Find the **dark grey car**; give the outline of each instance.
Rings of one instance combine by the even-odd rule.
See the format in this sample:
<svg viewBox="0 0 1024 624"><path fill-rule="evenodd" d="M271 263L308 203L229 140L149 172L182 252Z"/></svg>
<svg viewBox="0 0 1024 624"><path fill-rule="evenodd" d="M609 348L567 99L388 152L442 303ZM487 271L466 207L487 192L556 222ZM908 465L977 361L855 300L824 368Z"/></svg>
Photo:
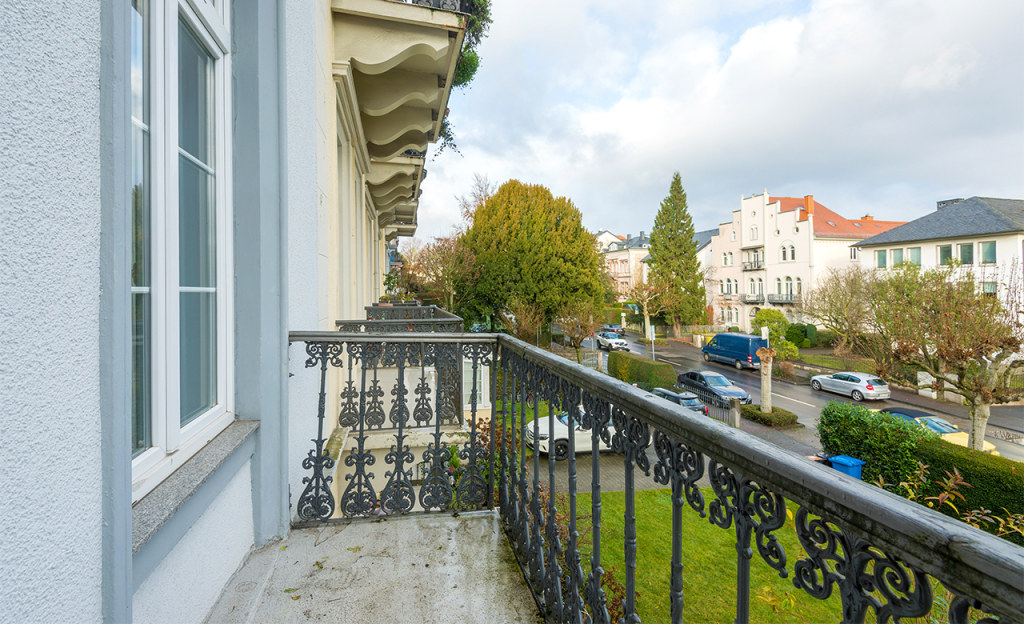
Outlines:
<svg viewBox="0 0 1024 624"><path fill-rule="evenodd" d="M678 386L696 393L699 398L706 403L710 401L717 405L727 407L731 398L738 398L742 404L751 404L751 397L747 392L719 373L708 371L691 371L678 375L677 380Z"/></svg>

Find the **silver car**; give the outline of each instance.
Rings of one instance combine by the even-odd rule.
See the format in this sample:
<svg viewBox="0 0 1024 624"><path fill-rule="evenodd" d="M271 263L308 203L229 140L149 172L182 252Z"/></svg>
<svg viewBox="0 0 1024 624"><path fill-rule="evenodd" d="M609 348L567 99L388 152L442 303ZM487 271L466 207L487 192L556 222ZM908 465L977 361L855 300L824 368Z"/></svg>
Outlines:
<svg viewBox="0 0 1024 624"><path fill-rule="evenodd" d="M865 399L890 399L890 390L886 382L874 375L856 372L840 372L830 375L818 375L811 378L810 385L816 391L825 390L850 397L855 401L861 401Z"/></svg>

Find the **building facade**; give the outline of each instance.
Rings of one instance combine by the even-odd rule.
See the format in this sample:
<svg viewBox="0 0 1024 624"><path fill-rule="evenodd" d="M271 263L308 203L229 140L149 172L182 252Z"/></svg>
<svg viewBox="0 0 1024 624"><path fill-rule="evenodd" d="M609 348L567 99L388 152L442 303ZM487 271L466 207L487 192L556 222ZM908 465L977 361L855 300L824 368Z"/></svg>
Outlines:
<svg viewBox="0 0 1024 624"><path fill-rule="evenodd" d="M1010 270L1022 271L1024 254L1024 200L971 197L972 198L938 201L936 211L880 234L857 243L866 266L879 270L885 270L903 263L910 263L926 269L957 263L962 267L972 271L986 291L1002 297L1004 284Z"/></svg>
<svg viewBox="0 0 1024 624"><path fill-rule="evenodd" d="M229 578L253 547L287 534L293 515L291 498L303 489L301 463L316 426L307 416L317 392L284 373L305 363L304 349L288 345L289 330L332 330L336 320L357 317L381 292L388 239L414 233L425 151L439 133L464 32L464 14L387 0L256 0L246 3L206 0L141 0L109 4L74 0L60 5L40 2L0 8L5 34L3 95L0 102L7 148L1 155L0 234L5 262L2 384L8 391L1 419L7 432L1 458L11 467L1 478L4 577L39 600L22 600L6 589L0 602L11 621L201 622ZM40 464L61 477L39 486ZM36 509L59 508L58 519L41 521Z"/></svg>
<svg viewBox="0 0 1024 624"><path fill-rule="evenodd" d="M638 236L627 235L620 238L615 234L611 234L619 240L612 240L600 250L606 268L614 284L620 299L626 299L628 291L634 280L647 281L647 266L643 261L649 254L649 238L642 230ZM605 240L599 237L598 241Z"/></svg>
<svg viewBox="0 0 1024 624"><path fill-rule="evenodd" d="M716 322L749 330L753 316L761 309L767 307L778 309L793 321L801 320L799 305L803 293L831 268L839 269L861 262L858 250L852 244L900 225L901 222L881 221L867 215L859 219L847 219L824 206L809 195L802 198L772 197L766 192L742 198L740 209L733 211L731 220L720 225L716 234L711 237L710 254L715 265L706 291Z"/></svg>

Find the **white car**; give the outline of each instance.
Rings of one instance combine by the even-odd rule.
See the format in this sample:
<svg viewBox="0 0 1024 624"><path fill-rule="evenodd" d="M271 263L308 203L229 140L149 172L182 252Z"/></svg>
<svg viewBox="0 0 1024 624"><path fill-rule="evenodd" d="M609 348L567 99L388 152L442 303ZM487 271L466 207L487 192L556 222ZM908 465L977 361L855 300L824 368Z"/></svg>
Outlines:
<svg viewBox="0 0 1024 624"><path fill-rule="evenodd" d="M552 453L555 459L560 461L568 458L570 449L569 444L568 415L565 411L554 416L554 437L550 439L550 424L552 416L544 417L537 420L538 436L534 440L534 422L527 423L524 427L524 439L527 446L542 453ZM589 453L592 449L592 433L590 429L583 430L579 425L579 420L574 420L574 441L576 453ZM610 451L611 447L599 438L599 451ZM616 430L609 418L608 428L610 441Z"/></svg>
<svg viewBox="0 0 1024 624"><path fill-rule="evenodd" d="M830 375L818 375L811 378L810 385L816 391L824 390L851 397L855 401L861 401L865 399L890 399L890 390L886 382L875 375L856 372L840 372Z"/></svg>
<svg viewBox="0 0 1024 624"><path fill-rule="evenodd" d="M595 338L598 344L598 348L610 351L615 350L622 350L629 351L629 346L627 341L621 338L615 332L603 332L596 334Z"/></svg>

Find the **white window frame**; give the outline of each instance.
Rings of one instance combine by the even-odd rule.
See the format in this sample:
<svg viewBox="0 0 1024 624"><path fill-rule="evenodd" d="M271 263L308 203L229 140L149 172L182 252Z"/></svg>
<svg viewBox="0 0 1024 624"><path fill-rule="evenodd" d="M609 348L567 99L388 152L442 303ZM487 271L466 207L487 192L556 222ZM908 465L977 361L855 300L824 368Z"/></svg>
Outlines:
<svg viewBox="0 0 1024 624"><path fill-rule="evenodd" d="M149 9L150 195L150 235L148 253L151 270L150 331L151 446L132 459L132 501L137 502L235 420L233 400L233 264L231 171L231 69L228 1L216 6L206 0L151 0ZM212 91L213 105L213 196L216 223L215 244L217 403L185 425L180 425L180 360L179 337L178 174L178 30L181 19L213 59Z"/></svg>

